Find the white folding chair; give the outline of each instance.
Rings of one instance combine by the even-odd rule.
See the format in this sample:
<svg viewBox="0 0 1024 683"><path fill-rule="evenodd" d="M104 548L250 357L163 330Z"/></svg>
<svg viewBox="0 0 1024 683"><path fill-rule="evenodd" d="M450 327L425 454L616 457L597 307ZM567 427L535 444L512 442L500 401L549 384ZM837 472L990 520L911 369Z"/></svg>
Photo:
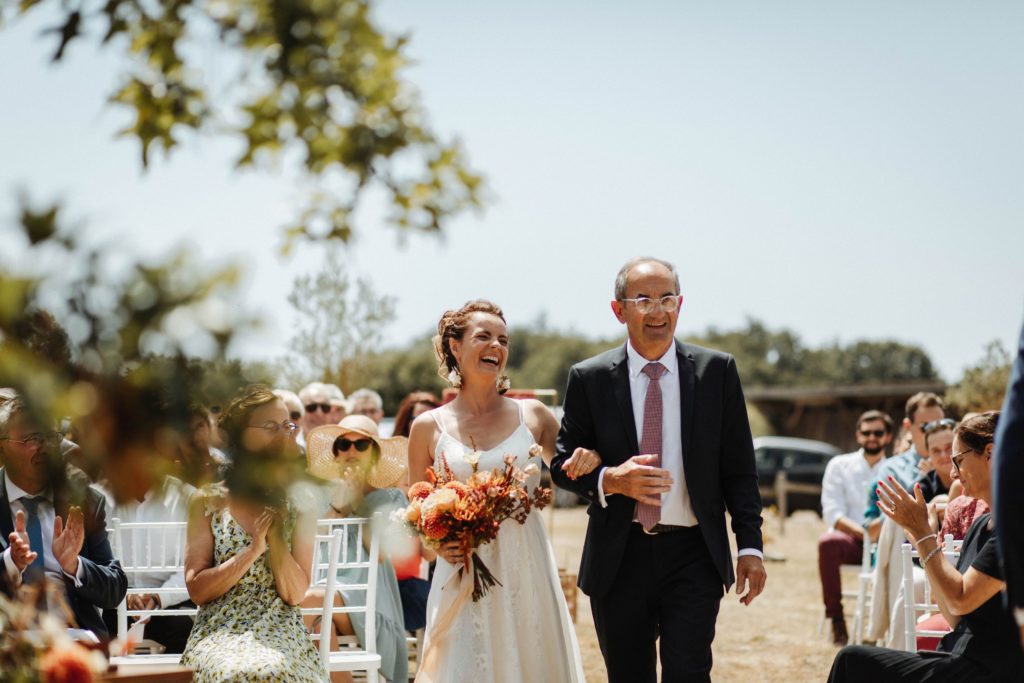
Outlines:
<svg viewBox="0 0 1024 683"><path fill-rule="evenodd" d="M916 603L914 588L914 559L920 556L912 544L904 543L901 548L902 558L902 573L904 593L904 621L906 634L904 648L907 652L916 652L917 637L943 637L948 631L920 629L917 624L939 610L938 605L932 602L929 583L925 582L924 602ZM959 556L963 541L955 540L951 534L946 534L942 552L951 563L955 563ZM918 612L924 612L923 616L918 617Z"/></svg>
<svg viewBox="0 0 1024 683"><path fill-rule="evenodd" d="M853 637L853 645L862 645L867 611L870 607L869 600L871 595L874 576L872 561L873 556L877 549L877 544L872 542L865 532L862 548L862 557L857 578L857 590L855 594L856 601L854 610Z"/></svg>
<svg viewBox="0 0 1024 683"><path fill-rule="evenodd" d="M329 531L316 536L311 584L324 590L323 607L302 608L303 614L320 615L320 630L312 637L319 642L319 655L327 671L365 671L367 680L376 683L382 658L376 651L376 598L379 555L379 534L371 533L368 552L364 544L365 532L370 524L377 525L382 518L378 512L373 519L357 518L318 520L318 531ZM331 634L334 614L365 613L365 644L363 648L348 647L331 651ZM334 594L341 589L348 591L363 591L366 595L365 605L334 605ZM338 570L365 570L365 582L340 582L338 576Z"/></svg>
<svg viewBox="0 0 1024 683"><path fill-rule="evenodd" d="M114 557L119 560L126 575L130 577L134 574L164 572L184 572L184 553L187 522L144 522L122 523L119 518L112 518L110 532L112 537ZM128 595L150 594L155 593L162 597L171 594L181 594L184 588L161 588L129 587L125 597L117 607L117 636L124 642L128 632L128 617L163 616L196 616L197 608L160 608L145 610L127 610L127 599ZM123 666L166 664L178 664L181 654L134 654L112 657L110 663ZM126 535L131 535L131 551L126 553L124 540Z"/></svg>

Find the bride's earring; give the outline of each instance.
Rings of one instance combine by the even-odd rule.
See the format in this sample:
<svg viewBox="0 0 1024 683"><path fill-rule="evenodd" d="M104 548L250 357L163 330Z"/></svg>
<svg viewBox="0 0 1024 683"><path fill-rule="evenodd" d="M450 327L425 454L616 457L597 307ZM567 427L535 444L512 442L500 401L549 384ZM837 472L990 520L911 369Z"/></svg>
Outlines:
<svg viewBox="0 0 1024 683"><path fill-rule="evenodd" d="M509 390L511 385L510 378L506 375L500 375L496 381L496 385L497 391L501 394L503 394Z"/></svg>
<svg viewBox="0 0 1024 683"><path fill-rule="evenodd" d="M457 368L453 368L449 373L447 377L448 382L456 389L461 388L462 384L462 378Z"/></svg>

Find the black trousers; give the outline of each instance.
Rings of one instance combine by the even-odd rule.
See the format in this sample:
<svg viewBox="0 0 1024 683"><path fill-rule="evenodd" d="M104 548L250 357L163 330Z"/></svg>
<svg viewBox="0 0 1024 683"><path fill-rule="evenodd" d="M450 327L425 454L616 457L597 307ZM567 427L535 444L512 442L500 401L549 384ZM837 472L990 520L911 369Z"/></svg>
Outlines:
<svg viewBox="0 0 1024 683"><path fill-rule="evenodd" d="M1009 673L999 674L967 658L946 653L923 651L914 653L871 646L848 646L840 650L835 659L828 679L829 683L859 683L867 681L871 683L917 683L921 682L934 683L950 682L951 683L1009 682L1018 680L1016 676Z"/></svg>
<svg viewBox="0 0 1024 683"><path fill-rule="evenodd" d="M593 616L610 683L656 683L656 642L660 637L660 655L663 681L667 683L710 681L715 624L724 591L724 587L698 527L653 536L645 534L639 524L633 524L619 572L609 592L600 598L591 598Z"/></svg>

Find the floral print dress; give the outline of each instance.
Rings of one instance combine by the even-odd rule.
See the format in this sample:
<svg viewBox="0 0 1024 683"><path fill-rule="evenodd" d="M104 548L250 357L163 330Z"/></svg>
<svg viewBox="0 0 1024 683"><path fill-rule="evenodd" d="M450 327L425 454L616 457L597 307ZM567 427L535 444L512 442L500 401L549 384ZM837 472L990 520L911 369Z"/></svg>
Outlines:
<svg viewBox="0 0 1024 683"><path fill-rule="evenodd" d="M299 608L287 605L277 593L273 574L268 564L268 554L264 553L249 569L239 582L220 597L200 607L180 663L195 668L194 681L201 683L237 681L304 681L320 683L328 678L304 626ZM223 497L209 497L207 507L214 538L214 561L217 566L225 562L251 544L251 536L232 518ZM290 537L296 517L290 513L285 531Z"/></svg>

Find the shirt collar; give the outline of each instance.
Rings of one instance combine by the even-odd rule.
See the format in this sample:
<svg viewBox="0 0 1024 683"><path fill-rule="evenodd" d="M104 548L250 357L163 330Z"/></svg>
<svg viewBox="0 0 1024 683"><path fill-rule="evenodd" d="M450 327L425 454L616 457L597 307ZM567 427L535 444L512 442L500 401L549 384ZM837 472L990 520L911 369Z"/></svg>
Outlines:
<svg viewBox="0 0 1024 683"><path fill-rule="evenodd" d="M11 480L10 476L4 476L6 492L9 504L14 502L22 498L26 498L39 497L43 498L52 504L52 493L49 489L45 489L37 494L30 494L19 487Z"/></svg>
<svg viewBox="0 0 1024 683"><path fill-rule="evenodd" d="M643 357L639 353L633 346L630 340L626 341L626 350L629 373L632 378L636 378L647 364L651 362L660 362L666 369L666 374L676 374L678 371L678 359L676 353L675 343L672 344L662 357L655 361L651 361Z"/></svg>

